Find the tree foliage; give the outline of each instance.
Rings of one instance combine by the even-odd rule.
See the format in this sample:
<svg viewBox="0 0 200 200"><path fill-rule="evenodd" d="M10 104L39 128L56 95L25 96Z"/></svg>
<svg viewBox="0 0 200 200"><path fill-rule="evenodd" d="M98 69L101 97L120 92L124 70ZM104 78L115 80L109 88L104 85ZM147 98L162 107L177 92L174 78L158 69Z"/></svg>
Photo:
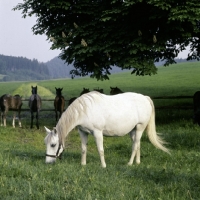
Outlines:
<svg viewBox="0 0 200 200"><path fill-rule="evenodd" d="M61 49L60 57L69 64L73 63L75 68L71 73L72 77L77 75L84 76L89 74L99 80L107 79L111 66L116 65L123 69L133 69L132 72L138 75L149 75L157 73L154 63L160 60L165 60L167 65L175 62L174 59L180 51L184 50L190 44L190 52L187 59L200 59L200 44L199 40L200 30L200 0L132 0L73 0L59 0L55 1L51 0L24 0L24 2L16 6L13 10L22 10L22 14L24 18L28 16L36 15L37 23L32 27L34 34L46 34L48 39L52 41L52 49Z"/></svg>

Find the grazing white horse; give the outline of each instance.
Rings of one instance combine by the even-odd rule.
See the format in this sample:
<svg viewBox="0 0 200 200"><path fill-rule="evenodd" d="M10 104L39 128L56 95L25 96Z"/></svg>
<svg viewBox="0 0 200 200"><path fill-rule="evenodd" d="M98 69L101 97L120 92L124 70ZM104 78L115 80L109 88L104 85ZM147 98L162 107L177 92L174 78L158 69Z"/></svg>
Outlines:
<svg viewBox="0 0 200 200"><path fill-rule="evenodd" d="M164 141L156 134L155 119L155 114L154 105L150 97L135 93L128 92L111 96L92 91L77 98L67 109L62 115L55 128L51 131L45 127L47 134L45 141L47 147L46 152L46 163L51 163L56 161L56 158L59 158L64 149L66 137L73 128L77 126L80 134L81 140L82 157L81 162L82 165L86 165L86 158L87 148L88 134L92 134L95 138L101 162L102 167L106 167L104 156L103 135L108 136L123 136L129 133L133 143L132 146L132 153L128 164L132 166L135 155L136 157L136 163L140 164L140 140L143 132L147 127L147 134L152 144L156 147L168 153L170 151L165 147L163 145Z"/></svg>

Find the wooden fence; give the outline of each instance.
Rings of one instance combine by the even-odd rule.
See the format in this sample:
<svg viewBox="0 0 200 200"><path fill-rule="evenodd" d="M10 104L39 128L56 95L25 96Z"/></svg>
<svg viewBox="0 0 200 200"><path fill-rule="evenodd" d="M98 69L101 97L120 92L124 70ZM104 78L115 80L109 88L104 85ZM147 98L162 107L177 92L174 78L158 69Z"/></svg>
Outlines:
<svg viewBox="0 0 200 200"><path fill-rule="evenodd" d="M193 96L162 96L158 97L150 97L153 99L161 99L159 100L166 99L191 99L191 106L157 106L154 108L159 109L193 109L192 100ZM54 101L54 99L42 99L42 102L49 101L55 102ZM50 109L43 109L42 107L41 111L54 111L54 108ZM29 108L23 108L23 105L21 110L24 111L29 111ZM22 101L27 101L28 103L29 99L22 98ZM67 105L68 105L68 101L70 100L65 100L66 104ZM53 103L52 104L53 106Z"/></svg>

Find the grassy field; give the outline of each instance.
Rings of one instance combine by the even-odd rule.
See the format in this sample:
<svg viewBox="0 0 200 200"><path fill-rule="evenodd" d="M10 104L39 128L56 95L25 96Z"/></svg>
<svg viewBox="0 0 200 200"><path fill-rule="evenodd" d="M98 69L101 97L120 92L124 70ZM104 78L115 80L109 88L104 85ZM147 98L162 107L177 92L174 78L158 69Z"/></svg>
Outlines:
<svg viewBox="0 0 200 200"><path fill-rule="evenodd" d="M54 112L41 112L40 129L30 129L30 119L29 113L23 113L22 128L15 127L15 129L11 127L11 118L8 118L7 127L0 127L0 199L8 200L9 199L53 199L92 200L99 199L118 200L136 199L183 200L187 199L194 200L200 199L200 169L199 165L200 151L200 127L192 123L192 110L156 110L156 115L157 131L162 133L171 151L171 156L155 148L149 141L149 140L144 132L141 143L141 165L127 166L131 151L131 142L129 136L117 138L104 138L105 157L107 165L106 169L101 168L99 157L93 137L89 136L87 165L83 167L80 164L81 155L80 148L80 139L76 129L72 131L66 141L66 149L62 160L58 160L55 164L45 165L45 151L44 138L46 134L43 127L44 125L51 129L55 124ZM63 94L67 99L74 96L78 96L84 86L91 89L98 88L103 88L105 93L109 94L110 86L117 86L124 91L133 91L145 94L152 97L159 96L193 95L195 91L199 90L200 82L200 63L184 63L166 68L160 67L157 75L149 77L137 77L126 72L124 73L111 75L110 80L102 82L87 78L33 82L20 82L0 83L1 93L19 94L26 98L30 95L31 89L31 85L38 85L38 93L44 98L54 98L55 94L55 87L63 87ZM192 99L186 99L184 100L158 100L154 101L156 105L171 104L192 105ZM48 106L53 108L52 102L48 102ZM25 101L23 107L26 109L27 105Z"/></svg>

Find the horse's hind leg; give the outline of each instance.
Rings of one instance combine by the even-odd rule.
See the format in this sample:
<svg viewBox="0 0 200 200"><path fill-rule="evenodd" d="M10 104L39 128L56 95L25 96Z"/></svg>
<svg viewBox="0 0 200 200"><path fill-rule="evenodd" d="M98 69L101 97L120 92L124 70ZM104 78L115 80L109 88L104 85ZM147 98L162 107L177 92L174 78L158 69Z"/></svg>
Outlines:
<svg viewBox="0 0 200 200"><path fill-rule="evenodd" d="M19 127L22 127L21 122L21 114L20 116L21 112L22 111L18 110L18 121Z"/></svg>
<svg viewBox="0 0 200 200"><path fill-rule="evenodd" d="M34 114L31 110L31 124L30 128L32 129L33 128L33 124Z"/></svg>
<svg viewBox="0 0 200 200"><path fill-rule="evenodd" d="M130 132L130 136L132 140L133 144L132 145L132 152L131 157L128 163L128 165L132 165L134 160L135 155L136 157L136 163L139 164L140 164L140 140L142 136L142 134L145 128L143 124L140 124L136 125L135 129Z"/></svg>
<svg viewBox="0 0 200 200"><path fill-rule="evenodd" d="M1 110L1 126L3 126L3 112Z"/></svg>
<svg viewBox="0 0 200 200"><path fill-rule="evenodd" d="M58 120L58 114L56 109L55 113L56 123Z"/></svg>
<svg viewBox="0 0 200 200"><path fill-rule="evenodd" d="M12 123L14 129L15 127L15 122L16 116L16 112L13 112L13 120Z"/></svg>
<svg viewBox="0 0 200 200"><path fill-rule="evenodd" d="M37 111L36 114L36 124L38 130L39 128L39 111Z"/></svg>

